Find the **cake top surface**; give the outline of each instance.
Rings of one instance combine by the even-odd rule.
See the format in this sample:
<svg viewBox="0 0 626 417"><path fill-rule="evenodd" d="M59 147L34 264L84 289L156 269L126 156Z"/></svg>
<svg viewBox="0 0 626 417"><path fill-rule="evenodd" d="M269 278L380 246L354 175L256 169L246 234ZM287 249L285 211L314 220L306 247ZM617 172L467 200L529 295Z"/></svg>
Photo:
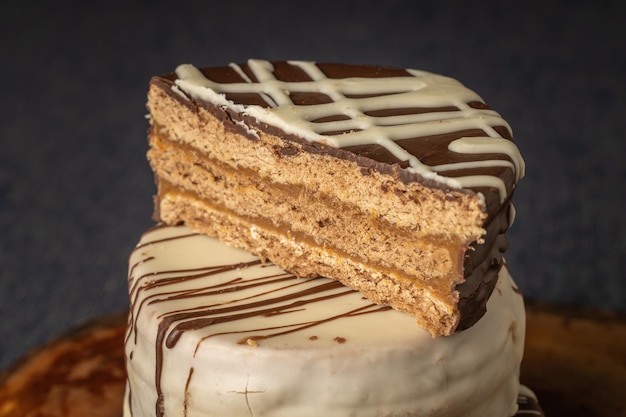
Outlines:
<svg viewBox="0 0 626 417"><path fill-rule="evenodd" d="M385 306L377 305L337 281L324 278L299 278L270 263L264 263L256 256L244 250L229 246L212 237L199 234L184 226L156 227L146 233L132 255L131 293L135 298L133 305L138 306L142 297L152 294L149 304L141 308L157 311L165 324L162 329L164 340L169 347L173 347L185 332L201 333L214 344L222 345L226 349L245 348L314 350L327 349L352 351L354 346L401 343L428 343L432 338L431 334L416 326L414 318ZM393 321L395 326L383 326L389 320Z"/></svg>
<svg viewBox="0 0 626 417"><path fill-rule="evenodd" d="M299 278L268 262L264 263L256 256L244 250L227 245L217 239L193 231L185 226L158 226L146 232L130 258L129 288L134 312L151 317L147 310L154 310L161 319L164 342L171 349L185 332L201 332L205 338L232 349L238 346L277 349L351 349L353 345L387 345L408 342L433 348L440 342L446 345L472 336L466 331L456 336L434 338L425 330L418 327L411 316L394 310L387 306L374 304L358 292L348 288L336 281L324 278ZM490 316L474 332L491 331L501 320ZM513 292L518 292L517 288L510 282Z"/></svg>
<svg viewBox="0 0 626 417"><path fill-rule="evenodd" d="M260 126L269 126L311 142L324 144L351 152L380 163L397 165L404 171L443 186L452 188L489 189L496 193L498 204L507 199L524 172L524 162L512 138L511 127L475 93L454 79L424 71L375 66L318 63L306 61L278 61L250 60L246 63L212 68L198 68L189 64L178 66L176 73L163 77L173 83L172 89L185 99L190 97L239 113L259 122L259 126L246 125L247 133L254 136Z"/></svg>

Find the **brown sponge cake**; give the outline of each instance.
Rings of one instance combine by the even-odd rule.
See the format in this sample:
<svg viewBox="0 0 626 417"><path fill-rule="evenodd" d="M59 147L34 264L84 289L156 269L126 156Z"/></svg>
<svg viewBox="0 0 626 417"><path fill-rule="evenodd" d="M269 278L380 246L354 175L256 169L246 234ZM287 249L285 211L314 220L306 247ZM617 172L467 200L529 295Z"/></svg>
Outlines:
<svg viewBox="0 0 626 417"><path fill-rule="evenodd" d="M299 276L329 276L359 291L376 303L386 304L415 316L419 324L435 335L446 335L470 327L484 314L486 302L493 289L506 247L505 233L512 219L511 196L524 168L507 123L476 94L450 78L421 71L371 66L314 63L299 61L277 62L251 60L245 64L201 69L182 64L175 73L152 78L148 100L151 127L149 158L158 186L155 217L168 224L184 223L192 228L248 250Z"/></svg>

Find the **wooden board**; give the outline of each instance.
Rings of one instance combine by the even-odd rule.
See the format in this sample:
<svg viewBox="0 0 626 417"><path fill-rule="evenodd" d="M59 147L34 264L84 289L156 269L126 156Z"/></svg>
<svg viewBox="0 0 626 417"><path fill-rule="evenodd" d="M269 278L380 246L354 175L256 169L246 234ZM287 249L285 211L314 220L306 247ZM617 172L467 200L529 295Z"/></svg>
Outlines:
<svg viewBox="0 0 626 417"><path fill-rule="evenodd" d="M568 309L529 303L527 310L528 323L526 354L522 369L522 381L536 391L547 417L571 416L576 417L626 417L626 316ZM126 320L124 312L117 315L97 320L67 334L28 355L18 363L0 375L0 417L121 417L125 376L123 350L123 341Z"/></svg>
<svg viewBox="0 0 626 417"><path fill-rule="evenodd" d="M122 313L97 320L73 331L32 352L0 376L0 417L121 417L125 380L123 341L125 332L126 314Z"/></svg>
<svg viewBox="0 0 626 417"><path fill-rule="evenodd" d="M616 314L574 309L558 308L547 305L529 303L527 310L527 331L525 356L522 368L522 381L537 393L541 406L548 417L572 416L599 417L626 417L626 316Z"/></svg>

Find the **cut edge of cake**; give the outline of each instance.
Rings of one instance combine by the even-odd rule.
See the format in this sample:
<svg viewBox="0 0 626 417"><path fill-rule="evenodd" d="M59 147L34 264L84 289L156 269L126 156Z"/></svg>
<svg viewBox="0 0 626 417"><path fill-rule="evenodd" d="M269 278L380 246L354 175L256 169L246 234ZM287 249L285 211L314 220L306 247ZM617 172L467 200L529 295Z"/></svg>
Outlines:
<svg viewBox="0 0 626 417"><path fill-rule="evenodd" d="M448 335L456 331L461 319L457 287L465 282L464 268L475 247L485 242L488 215L483 194L410 173L400 164L384 164L323 143L308 141L261 122L238 107L198 99L180 89L171 77L154 77L149 90L150 132L149 161L155 173L158 191L155 201L155 219L171 224L184 223L198 231L215 236L233 245L242 247L300 276L322 275L336 279L378 303L389 305L414 316L419 324L435 335ZM482 313L478 313L463 325L470 326ZM505 201L499 210L509 207Z"/></svg>

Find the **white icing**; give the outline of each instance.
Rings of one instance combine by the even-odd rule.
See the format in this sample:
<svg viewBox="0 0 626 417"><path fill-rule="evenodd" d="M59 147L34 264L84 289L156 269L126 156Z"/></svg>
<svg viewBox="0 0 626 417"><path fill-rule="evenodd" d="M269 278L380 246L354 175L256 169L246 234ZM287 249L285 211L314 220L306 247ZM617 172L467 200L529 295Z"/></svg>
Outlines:
<svg viewBox="0 0 626 417"><path fill-rule="evenodd" d="M516 218L517 212L516 214L516 210L513 204L510 204L509 209L509 226L510 228L513 224Z"/></svg>
<svg viewBox="0 0 626 417"><path fill-rule="evenodd" d="M257 138L259 138L259 136L258 132L254 129L248 126L245 122L236 120L236 121L233 122L238 125L244 129L247 133Z"/></svg>
<svg viewBox="0 0 626 417"><path fill-rule="evenodd" d="M468 103L482 100L477 94L454 79L424 71L408 69L408 77L328 79L314 62L288 61L293 65L298 66L311 77L313 81L287 82L275 79L271 62L260 60L249 60L248 65L259 82L253 82L237 64L229 65L246 81L238 83L219 83L209 80L194 66L187 64L179 66L176 71L178 78L175 85L191 96L233 109L307 140L320 142L336 147L370 144L380 144L401 161L409 161L409 171L455 188L473 186L495 186L500 192L501 201L507 197L501 180L486 176L467 179L445 177L445 170L456 169L450 166L444 169L427 166L396 143L398 140L453 132L466 129L483 129L489 137L482 138L463 138L453 142L449 150L462 153L499 153L508 155L513 161L511 166L518 180L524 175L524 162L514 142L501 138L492 126L503 126L510 130L510 126L493 110L471 108ZM436 112L385 117L370 116L365 112L383 109L421 107L440 107L455 106L459 111ZM335 101L325 104L300 106L293 104L290 98L291 92L316 92L325 94ZM237 104L226 99L225 93L259 93L270 107ZM348 120L316 122L319 118L339 114L348 116ZM386 94L382 96L349 99L346 95ZM499 161L481 161L478 166L501 166ZM348 131L337 135L323 132Z"/></svg>
<svg viewBox="0 0 626 417"><path fill-rule="evenodd" d="M476 175L474 176L466 176L457 178L457 180L463 188L478 187L485 186L494 188L498 189L501 200L502 202L506 194L506 188L504 182L499 178L493 176L485 175Z"/></svg>
<svg viewBox="0 0 626 417"><path fill-rule="evenodd" d="M513 162L512 170L516 175L516 182L524 176L525 167L524 162L519 151L513 142L503 138L487 137L464 137L451 142L448 147L451 151L461 153L474 154L502 153L509 156ZM504 182L499 178L491 176L475 176L468 180L463 177L460 181L463 187L482 186L486 185L498 188L502 202L506 196L506 191ZM477 161L474 166L503 166L503 164L512 164L508 161ZM449 164L452 166L464 164Z"/></svg>
<svg viewBox="0 0 626 417"><path fill-rule="evenodd" d="M471 154L498 153L503 153L509 156L515 165L514 171L517 175L516 179L519 180L524 174L524 162L517 148L513 142L502 138L486 137L465 137L454 141L449 144L449 149L455 152ZM493 161L486 161L489 165L493 165Z"/></svg>
<svg viewBox="0 0 626 417"><path fill-rule="evenodd" d="M326 279L297 279L272 264L217 270L220 266L256 261L256 257L242 250L230 247L213 238L195 234L185 227L164 227L147 232L130 258L129 289L132 307L125 347L127 360L128 382L124 417L154 417L157 400L156 384L162 387L164 416L204 417L208 416L337 417L428 416L505 417L515 406L519 385L518 373L524 345L525 316L522 297L517 293L507 269L503 268L484 317L474 327L453 336L433 338L428 332L417 327L412 317L371 303L359 294ZM160 379L156 376L159 324L177 314L198 312L208 309L213 311L198 314L197 319L211 318L212 323L183 330L177 342L163 348L162 373ZM176 327L195 322L181 316L166 328L164 340L172 340ZM224 317L250 313L246 319L220 322ZM299 291L315 289L311 294L294 295ZM307 304L312 298L332 297Z"/></svg>
<svg viewBox="0 0 626 417"><path fill-rule="evenodd" d="M172 86L172 91L173 91L182 98L186 100L188 99L184 92L177 86L175 85Z"/></svg>

